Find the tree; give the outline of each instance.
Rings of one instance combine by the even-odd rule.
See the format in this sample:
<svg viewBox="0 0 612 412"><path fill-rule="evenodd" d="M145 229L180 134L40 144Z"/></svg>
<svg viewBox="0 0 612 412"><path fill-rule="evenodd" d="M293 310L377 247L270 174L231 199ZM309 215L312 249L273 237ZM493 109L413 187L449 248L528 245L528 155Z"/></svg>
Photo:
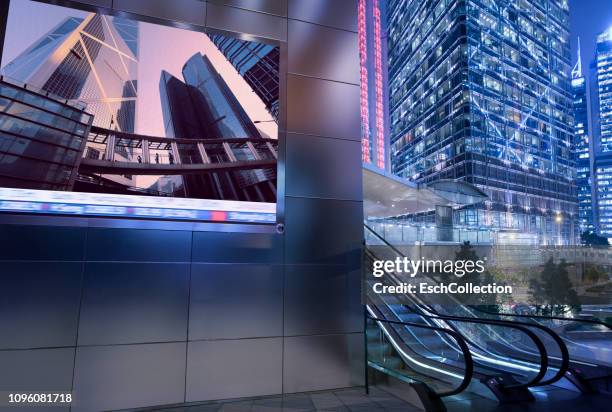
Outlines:
<svg viewBox="0 0 612 412"><path fill-rule="evenodd" d="M464 303L467 299L471 305L475 305L480 307L484 310L490 312L499 313L498 298L496 294L481 294L473 296L462 296ZM485 269L485 271L481 273L477 272L467 273L462 277L457 279L457 283L460 285L464 285L471 282L474 285L485 285L495 283L495 279L488 269ZM465 241L457 252L455 252L455 261L469 261L476 262L481 260L474 248L469 241Z"/></svg>
<svg viewBox="0 0 612 412"><path fill-rule="evenodd" d="M546 263L538 278L531 279L529 290L530 299L536 308L537 314L552 315L563 315L570 311L580 311L580 305L578 297L569 278L569 274L566 261L562 259L559 264L555 264L551 257Z"/></svg>
<svg viewBox="0 0 612 412"><path fill-rule="evenodd" d="M611 246L607 238L598 235L592 231L586 231L581 234L581 243L587 246Z"/></svg>

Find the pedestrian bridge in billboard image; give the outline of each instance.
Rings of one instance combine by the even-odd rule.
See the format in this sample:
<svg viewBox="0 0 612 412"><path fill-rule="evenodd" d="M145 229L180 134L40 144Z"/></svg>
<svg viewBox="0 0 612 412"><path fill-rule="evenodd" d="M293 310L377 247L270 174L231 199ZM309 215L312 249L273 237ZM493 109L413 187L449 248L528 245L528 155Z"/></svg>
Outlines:
<svg viewBox="0 0 612 412"><path fill-rule="evenodd" d="M210 173L225 171L276 168L278 143L276 139L253 138L231 138L189 139L146 136L115 131L92 126L78 170L83 173L146 175L180 175Z"/></svg>

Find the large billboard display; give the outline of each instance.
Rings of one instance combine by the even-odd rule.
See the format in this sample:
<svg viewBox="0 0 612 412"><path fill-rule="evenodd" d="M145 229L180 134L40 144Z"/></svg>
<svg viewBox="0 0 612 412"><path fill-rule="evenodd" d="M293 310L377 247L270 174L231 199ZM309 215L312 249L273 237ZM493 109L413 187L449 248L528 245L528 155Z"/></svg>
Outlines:
<svg viewBox="0 0 612 412"><path fill-rule="evenodd" d="M92 13L26 0L11 1L1 64L0 99L0 210L14 212L227 221L275 222L279 100L279 49L277 45L248 41L217 33L206 33L136 21L129 18Z"/></svg>

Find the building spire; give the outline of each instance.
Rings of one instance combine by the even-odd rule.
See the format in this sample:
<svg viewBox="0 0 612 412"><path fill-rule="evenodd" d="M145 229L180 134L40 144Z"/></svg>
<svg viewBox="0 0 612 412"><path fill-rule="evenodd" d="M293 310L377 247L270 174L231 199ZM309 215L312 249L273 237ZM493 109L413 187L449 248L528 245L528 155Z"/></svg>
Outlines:
<svg viewBox="0 0 612 412"><path fill-rule="evenodd" d="M581 53L581 48L580 37L578 37L577 58L577 62L573 69L572 70L572 79L576 79L584 77L583 76L582 70Z"/></svg>

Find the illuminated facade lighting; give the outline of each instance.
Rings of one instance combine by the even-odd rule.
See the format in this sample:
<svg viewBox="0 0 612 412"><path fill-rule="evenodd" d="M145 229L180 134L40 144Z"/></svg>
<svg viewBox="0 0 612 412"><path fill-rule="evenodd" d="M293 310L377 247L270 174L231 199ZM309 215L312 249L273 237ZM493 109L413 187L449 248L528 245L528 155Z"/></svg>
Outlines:
<svg viewBox="0 0 612 412"><path fill-rule="evenodd" d="M358 41L360 57L360 81L361 85L360 100L360 109L362 141L362 159L364 163L372 164L381 169L387 169L387 156L388 136L387 125L386 80L385 27L383 17L384 13L381 9L382 4L377 0L358 0Z"/></svg>

